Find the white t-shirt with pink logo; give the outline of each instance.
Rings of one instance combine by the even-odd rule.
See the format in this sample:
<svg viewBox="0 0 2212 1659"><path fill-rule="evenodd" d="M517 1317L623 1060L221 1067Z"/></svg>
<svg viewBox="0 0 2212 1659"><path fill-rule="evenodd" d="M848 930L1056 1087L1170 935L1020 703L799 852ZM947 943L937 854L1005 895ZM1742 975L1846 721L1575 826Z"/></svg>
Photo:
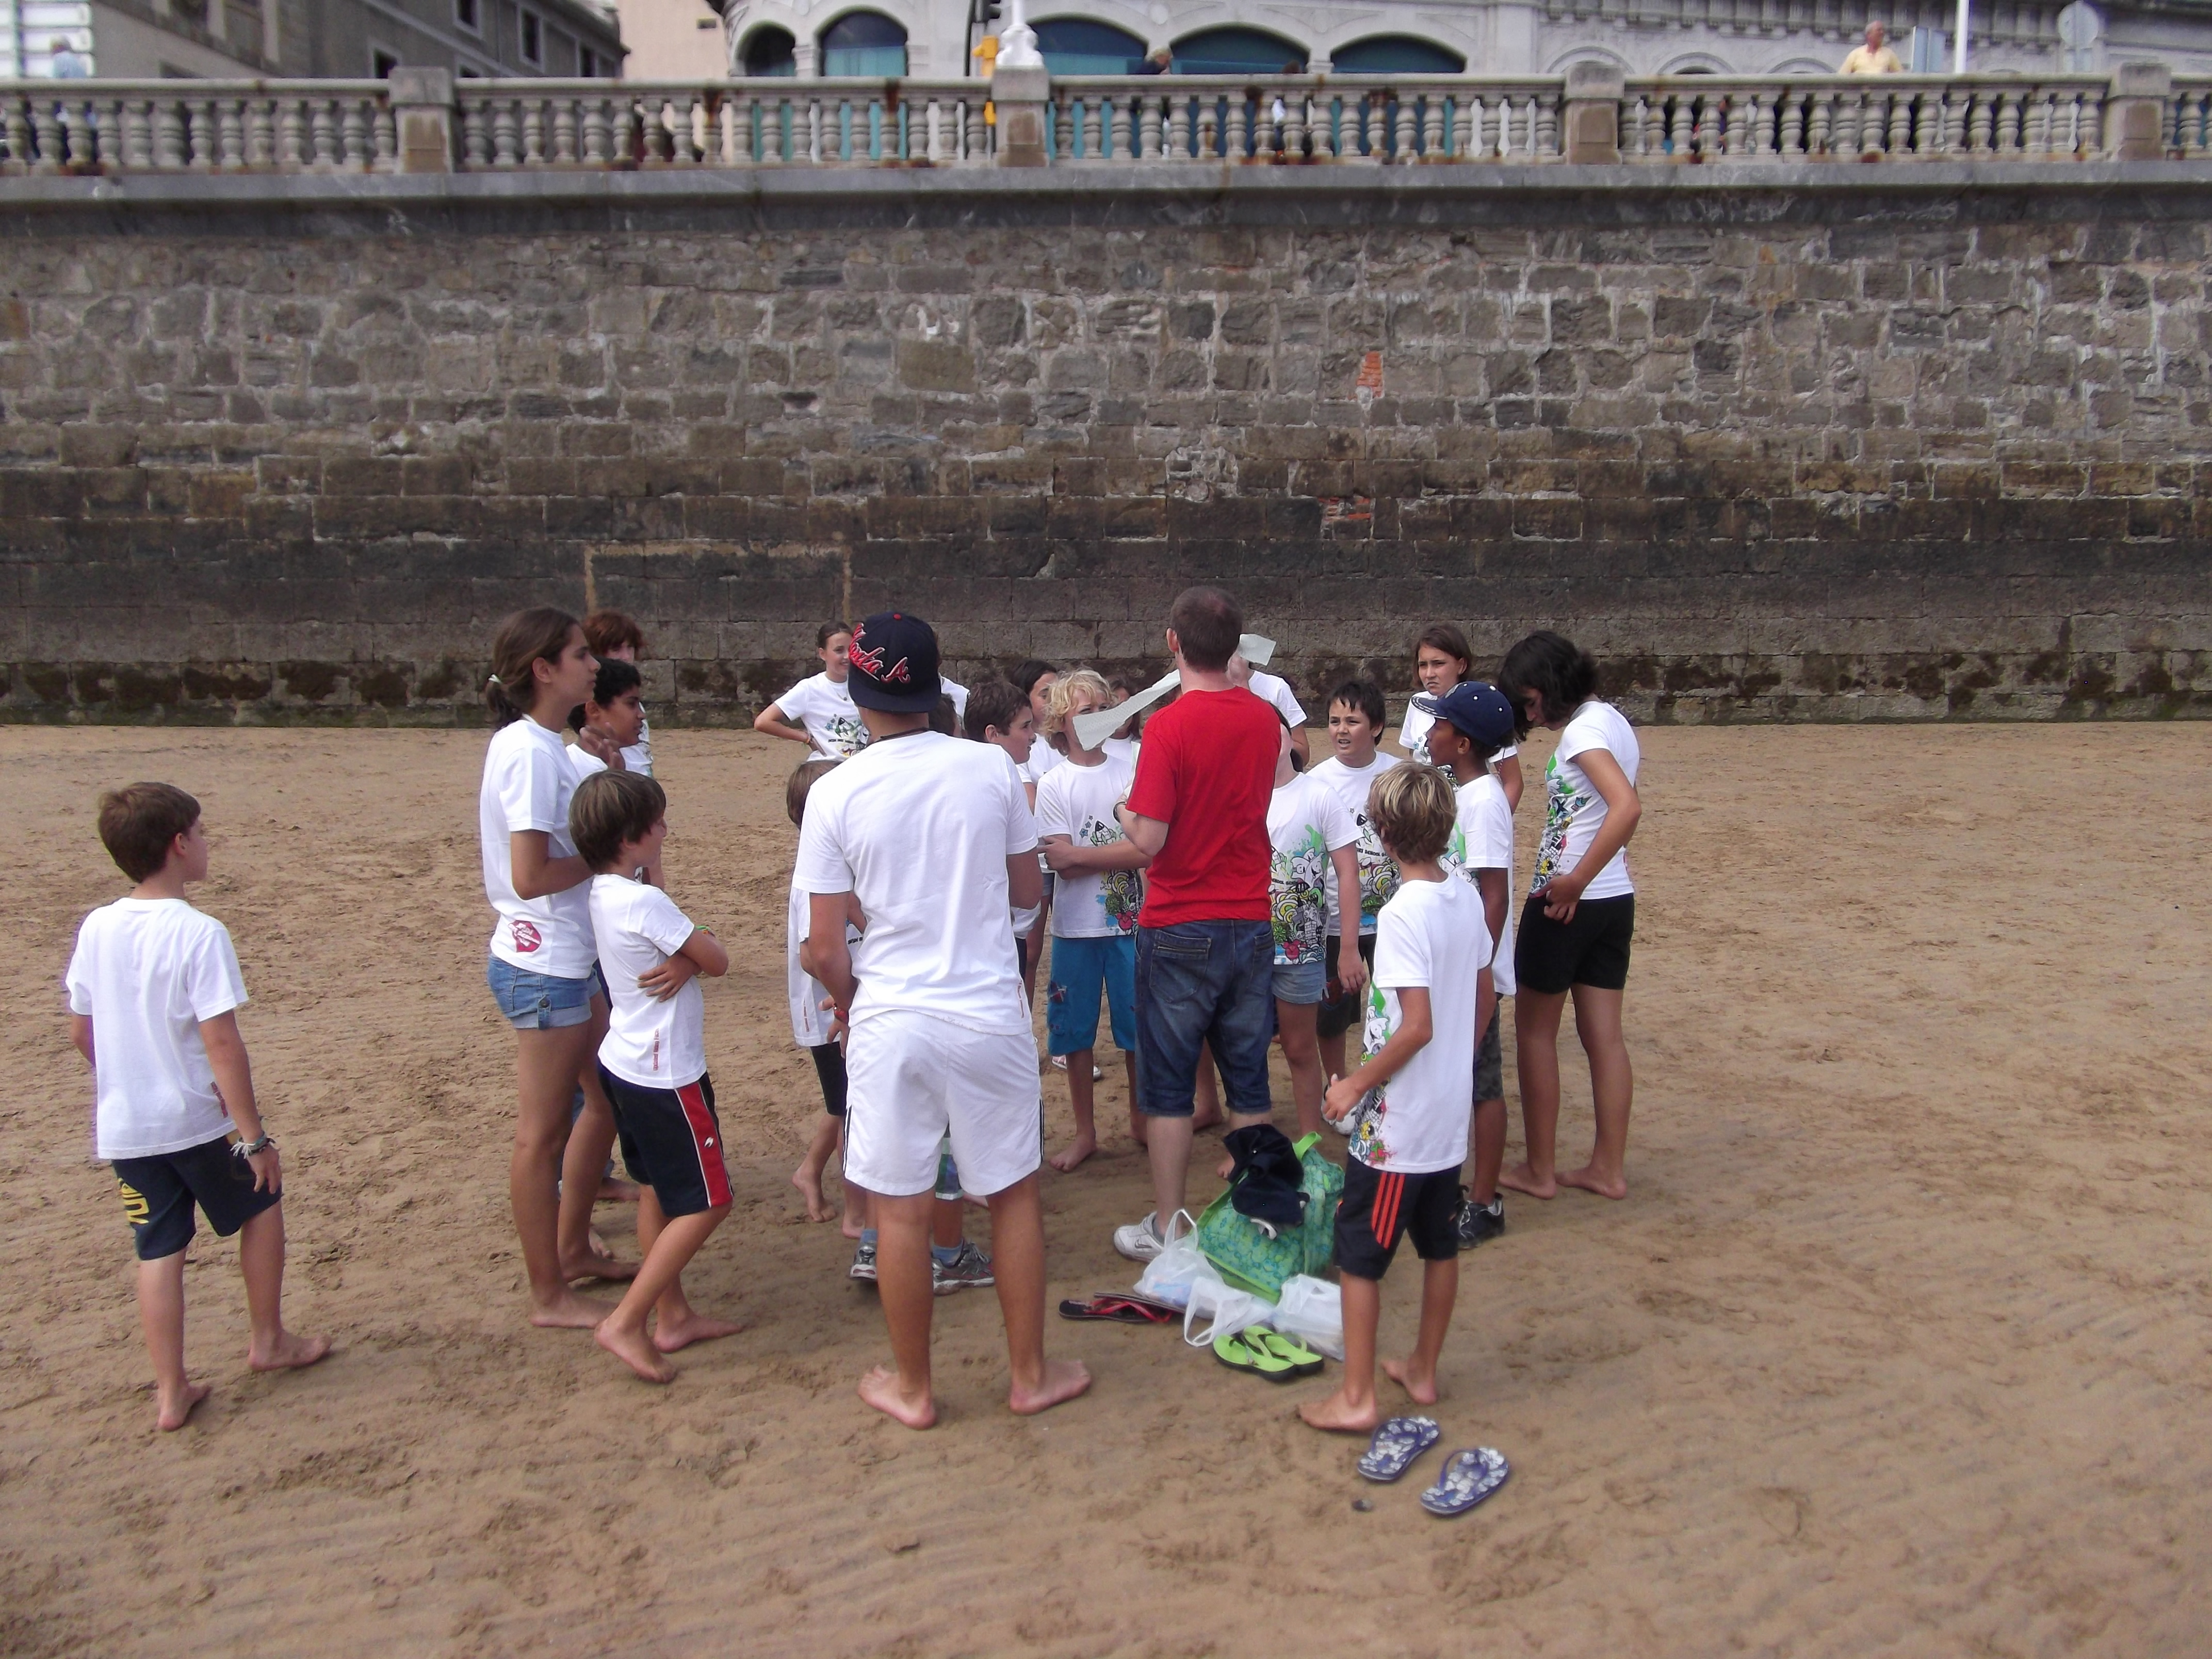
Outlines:
<svg viewBox="0 0 2212 1659"><path fill-rule="evenodd" d="M544 897L523 900L514 889L511 840L514 832L536 830L547 833L552 859L574 857L576 851L568 831L568 808L580 777L560 735L526 717L503 726L490 740L480 793L479 823L483 870L487 895L498 916L489 945L491 955L520 969L560 978L581 979L590 974L595 955L586 882Z"/></svg>

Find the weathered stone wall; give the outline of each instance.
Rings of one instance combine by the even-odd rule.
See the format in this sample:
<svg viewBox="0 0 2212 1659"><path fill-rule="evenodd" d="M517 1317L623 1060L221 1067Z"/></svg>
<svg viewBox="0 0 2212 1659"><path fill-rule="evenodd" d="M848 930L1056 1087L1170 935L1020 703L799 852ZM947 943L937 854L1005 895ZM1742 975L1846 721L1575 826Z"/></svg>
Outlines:
<svg viewBox="0 0 2212 1659"><path fill-rule="evenodd" d="M776 187L674 178L166 181L11 180L0 188L0 582L9 718L470 719L497 618L526 602L622 605L648 629L656 720L738 718L807 670L815 623L896 601L933 619L964 675L1024 656L1156 664L1168 599L1196 578L1231 586L1309 692L1363 663L1403 688L1409 632L1431 618L1460 621L1487 659L1532 626L1559 627L1601 653L1610 690L1650 718L1895 718L2204 712L2212 706L2212 318L2205 286L2212 173L2160 163L2139 167L1753 171L1455 168L1153 178L917 174Z"/></svg>

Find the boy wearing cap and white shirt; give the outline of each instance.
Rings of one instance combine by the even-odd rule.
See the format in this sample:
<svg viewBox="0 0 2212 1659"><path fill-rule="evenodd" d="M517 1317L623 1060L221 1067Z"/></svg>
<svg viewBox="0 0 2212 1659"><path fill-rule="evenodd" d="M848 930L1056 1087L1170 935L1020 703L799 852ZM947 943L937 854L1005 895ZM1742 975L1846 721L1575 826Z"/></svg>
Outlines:
<svg viewBox="0 0 2212 1659"><path fill-rule="evenodd" d="M1036 905L1042 896L1034 818L1017 778L1000 754L929 730L939 699L938 641L927 623L899 611L866 618L850 643L848 688L869 733L870 744L812 787L801 832L795 880L811 896L810 949L817 975L848 1024L846 1181L868 1190L878 1236L876 1275L896 1364L872 1370L859 1385L862 1400L911 1428L932 1425L930 1228L940 1142L949 1134L964 1185L991 1208L996 1287L1007 1333L1013 1411L1031 1415L1084 1392L1091 1379L1082 1365L1044 1358L1044 1241L1039 1182L1042 1116L1033 1038L1007 917L1010 906ZM863 939L848 948L842 926L853 900L869 921Z"/></svg>
<svg viewBox="0 0 2212 1659"><path fill-rule="evenodd" d="M1426 739L1431 762L1457 779L1457 820L1443 863L1473 884L1481 896L1495 994L1499 1003L1516 990L1512 955L1513 815L1503 787L1493 773L1492 762L1513 745L1516 732L1512 706L1493 685L1463 681L1439 696L1416 696L1411 705L1433 719ZM1494 1011L1480 1038L1475 1062L1472 1178L1455 1220L1461 1249L1472 1249L1504 1231L1499 1185L1506 1136L1499 1014Z"/></svg>

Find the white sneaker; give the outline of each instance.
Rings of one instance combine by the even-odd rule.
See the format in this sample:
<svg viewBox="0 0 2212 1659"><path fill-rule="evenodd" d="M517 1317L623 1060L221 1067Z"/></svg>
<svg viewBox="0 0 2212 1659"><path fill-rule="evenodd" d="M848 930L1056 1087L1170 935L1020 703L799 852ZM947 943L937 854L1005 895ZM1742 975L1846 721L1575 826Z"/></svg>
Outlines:
<svg viewBox="0 0 2212 1659"><path fill-rule="evenodd" d="M1063 1072L1067 1071L1067 1060L1066 1055L1056 1055L1050 1056L1050 1063L1054 1069Z"/></svg>
<svg viewBox="0 0 2212 1659"><path fill-rule="evenodd" d="M1115 1231L1113 1242L1116 1251L1127 1259L1148 1262L1161 1254L1166 1243L1156 1225L1157 1212L1150 1212L1140 1222L1119 1227Z"/></svg>

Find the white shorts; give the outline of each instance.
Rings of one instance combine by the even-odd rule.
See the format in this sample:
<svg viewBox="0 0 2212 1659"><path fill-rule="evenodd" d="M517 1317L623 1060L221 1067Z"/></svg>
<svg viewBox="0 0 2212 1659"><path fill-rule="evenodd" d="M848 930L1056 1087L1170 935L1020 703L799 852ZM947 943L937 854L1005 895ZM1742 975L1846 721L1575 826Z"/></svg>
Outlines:
<svg viewBox="0 0 2212 1659"><path fill-rule="evenodd" d="M1034 1037L1029 1031L988 1034L917 1011L890 1011L872 1015L852 1029L847 1042L848 1110L845 1123L844 1177L867 1191L890 1196L914 1195L935 1189L941 1141L949 1134L963 1190L982 1198L998 1194L1037 1171L1042 1158L1042 1098Z"/></svg>

